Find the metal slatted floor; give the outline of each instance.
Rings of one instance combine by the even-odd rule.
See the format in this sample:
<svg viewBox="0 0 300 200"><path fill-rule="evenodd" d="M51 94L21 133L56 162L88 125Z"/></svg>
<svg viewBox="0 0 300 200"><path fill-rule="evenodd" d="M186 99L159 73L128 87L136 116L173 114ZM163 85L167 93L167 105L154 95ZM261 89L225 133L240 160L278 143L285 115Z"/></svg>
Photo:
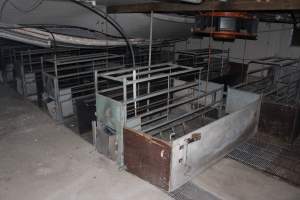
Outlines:
<svg viewBox="0 0 300 200"><path fill-rule="evenodd" d="M190 182L189 182L184 185L176 190L168 194L176 200L221 200L208 192L202 189Z"/></svg>
<svg viewBox="0 0 300 200"><path fill-rule="evenodd" d="M274 136L260 134L260 135L256 137L241 145L229 154L228 157L267 173L271 175L276 176L287 182L300 187L300 138L292 145L287 144L282 142L274 141Z"/></svg>

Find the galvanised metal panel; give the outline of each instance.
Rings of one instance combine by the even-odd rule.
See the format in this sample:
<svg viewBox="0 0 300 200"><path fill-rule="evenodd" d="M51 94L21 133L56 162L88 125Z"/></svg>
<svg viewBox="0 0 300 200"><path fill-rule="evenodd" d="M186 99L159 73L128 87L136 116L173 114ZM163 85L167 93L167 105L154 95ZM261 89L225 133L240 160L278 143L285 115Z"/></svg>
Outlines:
<svg viewBox="0 0 300 200"><path fill-rule="evenodd" d="M229 110L233 112L220 119L213 122L190 133L172 142L171 176L170 181L169 191L173 191L187 182L193 177L207 168L222 158L235 147L239 144L255 134L257 130L260 111L261 96L255 94L232 89L228 90L227 106L230 106ZM235 106L232 102L236 102Z"/></svg>

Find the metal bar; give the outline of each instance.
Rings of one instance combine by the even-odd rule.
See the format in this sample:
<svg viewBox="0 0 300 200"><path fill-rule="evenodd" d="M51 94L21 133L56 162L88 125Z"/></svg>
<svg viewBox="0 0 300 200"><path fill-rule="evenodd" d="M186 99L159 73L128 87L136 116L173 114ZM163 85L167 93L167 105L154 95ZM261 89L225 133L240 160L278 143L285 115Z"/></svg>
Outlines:
<svg viewBox="0 0 300 200"><path fill-rule="evenodd" d="M169 105L168 107L171 108L177 107L182 105L185 104L192 102L201 98L203 98L214 93L218 91L223 90L223 88L219 89L217 89L207 92L206 94L200 95L196 97L185 100L175 103ZM151 115L152 115L161 111L166 110L166 107L162 107L154 110L149 111L151 112L145 113L140 115L140 117L145 117Z"/></svg>
<svg viewBox="0 0 300 200"><path fill-rule="evenodd" d="M137 75L138 77L144 75L148 75L148 78L150 78L149 75L151 75L153 73L161 72L169 70L170 71L172 69L176 69L181 68L186 69L186 68L182 66L183 67L174 66L171 66L167 67L154 70L146 70L148 71L139 72ZM123 75L118 77L119 79L123 78L127 78L132 77L132 74L126 74L128 75ZM190 68L188 69L192 69L194 68Z"/></svg>
<svg viewBox="0 0 300 200"><path fill-rule="evenodd" d="M94 60L94 61L99 60L105 60L107 57L112 58L122 58L123 56L124 55L120 55L105 53L96 53L92 54L85 54L78 56L73 56L59 57L55 59L48 59L44 61L48 62L53 63L56 61L59 65L66 65L75 63L88 62Z"/></svg>
<svg viewBox="0 0 300 200"><path fill-rule="evenodd" d="M108 75L106 76L112 75L126 73L126 72L128 73L132 73L133 68L126 68L126 69L115 71L110 72L102 74L101 73L101 77L103 75ZM151 65L150 68L154 68L166 66L172 65L172 63L168 62L164 63L163 63ZM141 67L140 66L139 71L146 69L144 70L148 70L148 68L149 66L143 66L145 67Z"/></svg>
<svg viewBox="0 0 300 200"><path fill-rule="evenodd" d="M177 72L170 74L156 75L158 76L148 78L140 79L139 79L135 81L128 81L127 84L130 85L136 83L140 83L149 81L162 78L167 78L169 76L176 76L188 73L195 72L198 70L196 69L188 69L190 70L185 70L178 72Z"/></svg>
<svg viewBox="0 0 300 200"><path fill-rule="evenodd" d="M137 100L136 102L137 94L137 87L136 83L133 83L133 96L134 106L135 116L137 116ZM133 81L136 81L136 70L133 70Z"/></svg>
<svg viewBox="0 0 300 200"><path fill-rule="evenodd" d="M95 95L99 94L98 93L98 72L99 71L95 70L94 75L94 83Z"/></svg>
<svg viewBox="0 0 300 200"><path fill-rule="evenodd" d="M150 67L152 63L151 64L152 58L152 44L153 40L152 42L153 38L153 11L151 11L150 22L150 32L149 47L149 57L148 64L149 68L148 70L150 71ZM147 92L149 95L150 91L150 86L151 86L150 84L152 83L148 82L147 85L148 89L147 87ZM148 98L147 103L148 107L150 102L150 101ZM150 78L150 73L148 74L148 78Z"/></svg>
<svg viewBox="0 0 300 200"><path fill-rule="evenodd" d="M150 31L149 46L149 55L148 66L151 66L152 52L152 48L153 32L153 13L154 15L153 11L151 11L150 20Z"/></svg>
<svg viewBox="0 0 300 200"><path fill-rule="evenodd" d="M141 101L151 98L156 97L161 95L170 93L175 92L197 86L197 83L188 83L190 84L185 84L180 86L176 86L172 88L170 88L160 91L151 93L150 95L150 93L146 95L139 97L137 97L136 101ZM134 100L131 99L127 100L128 105L129 103L133 103L133 101Z"/></svg>
<svg viewBox="0 0 300 200"><path fill-rule="evenodd" d="M195 110L191 112L186 113L174 119L170 120L167 121L157 125L153 126L152 127L142 131L146 132L150 132L151 131L167 125L177 121L181 119L185 118L196 113L200 111L205 111L205 109L208 109L210 111L214 109L217 109L215 108L211 108L212 106L218 104L216 103L220 103L223 101L217 101L207 106L202 107ZM198 114L200 115L204 114L202 113Z"/></svg>
<svg viewBox="0 0 300 200"><path fill-rule="evenodd" d="M205 114L213 110L215 110L215 108L209 108L205 110L203 110L203 111L199 113L195 113L188 116L186 116L190 118L182 120L179 119L177 123L170 125L165 128L161 128L158 132L151 133L152 136L158 135L161 132L169 129L173 129L173 127L175 127L179 125L182 125L187 122L199 117L200 116L204 117Z"/></svg>
<svg viewBox="0 0 300 200"><path fill-rule="evenodd" d="M147 124L149 124L162 119L165 118L167 118L168 115L166 114L164 115L162 115L156 118L153 118L153 119L142 122L141 125L143 126Z"/></svg>

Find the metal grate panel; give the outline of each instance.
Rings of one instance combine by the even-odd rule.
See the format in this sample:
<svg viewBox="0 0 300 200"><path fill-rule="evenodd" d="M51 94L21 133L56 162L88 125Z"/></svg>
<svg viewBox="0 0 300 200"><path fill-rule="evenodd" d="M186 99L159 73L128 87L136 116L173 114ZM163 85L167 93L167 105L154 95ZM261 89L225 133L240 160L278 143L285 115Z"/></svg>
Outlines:
<svg viewBox="0 0 300 200"><path fill-rule="evenodd" d="M190 182L189 182L184 185L176 190L168 194L176 200L221 200L208 192L198 187L194 184Z"/></svg>
<svg viewBox="0 0 300 200"><path fill-rule="evenodd" d="M300 140L296 141L295 145L290 145L281 143L277 144L273 143L274 138L270 138L270 137L256 138L252 139L245 143L241 145L229 154L228 157L232 159L236 160L242 163L260 170L267 173L278 177L290 183L295 185L300 186Z"/></svg>

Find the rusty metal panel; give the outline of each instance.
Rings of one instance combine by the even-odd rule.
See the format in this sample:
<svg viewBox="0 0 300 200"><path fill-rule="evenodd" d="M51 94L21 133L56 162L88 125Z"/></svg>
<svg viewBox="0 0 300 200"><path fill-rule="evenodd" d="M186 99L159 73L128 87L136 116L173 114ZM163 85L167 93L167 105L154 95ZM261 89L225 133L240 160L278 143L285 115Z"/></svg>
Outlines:
<svg viewBox="0 0 300 200"><path fill-rule="evenodd" d="M290 142L293 142L295 138L296 139L299 134L299 126L300 122L299 117L299 111L300 113L299 105L287 105L264 101L262 104L261 111L261 115L259 125L259 130L262 132L274 135L276 135Z"/></svg>
<svg viewBox="0 0 300 200"><path fill-rule="evenodd" d="M230 113L224 117L194 131L172 142L172 150L171 169L170 186L169 191L173 191L187 182L194 176L207 168L223 157L239 144L255 134L257 130L260 111L261 96L255 94L232 89L228 88L228 94L226 108Z"/></svg>
<svg viewBox="0 0 300 200"><path fill-rule="evenodd" d="M128 171L145 180L153 184L166 190L169 190L170 165L171 149L170 145L166 142L141 133L134 130L125 128L123 132L124 134L124 163Z"/></svg>

